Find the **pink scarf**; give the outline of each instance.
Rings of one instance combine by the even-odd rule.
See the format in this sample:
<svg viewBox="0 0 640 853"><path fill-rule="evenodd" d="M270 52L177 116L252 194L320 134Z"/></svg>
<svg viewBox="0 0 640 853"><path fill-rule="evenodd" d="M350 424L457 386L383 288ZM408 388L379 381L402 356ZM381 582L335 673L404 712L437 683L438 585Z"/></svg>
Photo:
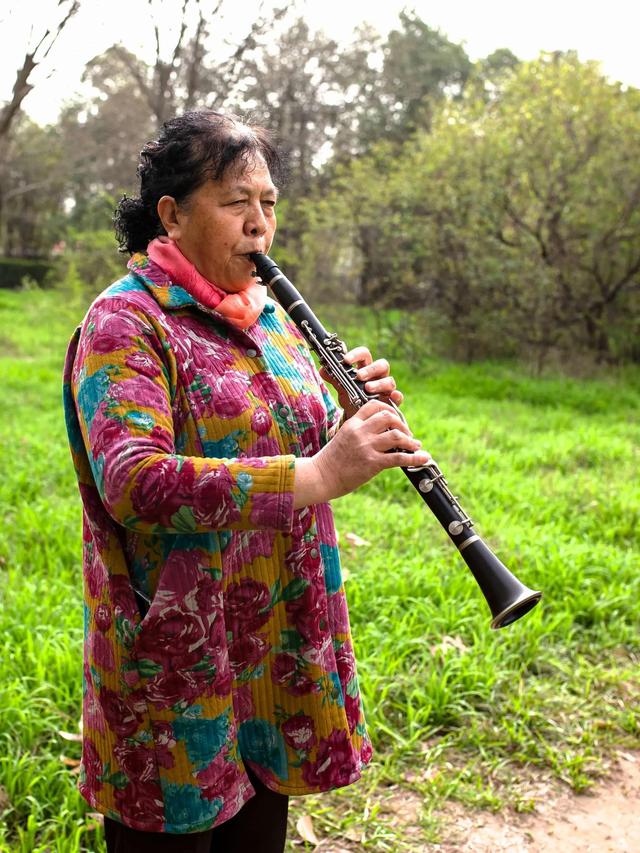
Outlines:
<svg viewBox="0 0 640 853"><path fill-rule="evenodd" d="M195 267L182 253L175 242L165 236L160 236L151 241L147 248L148 255L171 279L175 283L181 286L202 304L222 315L234 326L244 330L253 324L263 310L266 298L266 288L256 283L251 283L243 290L237 293L227 293L201 275Z"/></svg>

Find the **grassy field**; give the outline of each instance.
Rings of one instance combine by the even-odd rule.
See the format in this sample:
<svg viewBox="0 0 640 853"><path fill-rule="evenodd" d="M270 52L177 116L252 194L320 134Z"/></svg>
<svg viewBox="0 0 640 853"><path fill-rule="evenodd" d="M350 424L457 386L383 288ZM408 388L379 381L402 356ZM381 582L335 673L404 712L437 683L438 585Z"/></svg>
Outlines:
<svg viewBox="0 0 640 853"><path fill-rule="evenodd" d="M499 632L490 631L488 610L473 579L441 529L400 472L388 472L335 505L362 688L376 759L359 784L328 795L296 799L292 804L290 840L300 815L311 814L316 832L344 850L416 851L447 833L441 808L453 798L468 807L529 809L533 805L524 782L532 773L551 775L582 791L597 777L603 761L617 746L639 744L640 510L639 469L640 373L629 370L587 381L549 377L533 379L515 367L491 364L460 366L426 360L419 376L397 364L409 424L437 459L483 537L525 584L544 590L543 602L523 620ZM0 293L0 372L3 400L0 430L0 605L0 850L24 853L103 851L100 832L75 789L79 744L60 733L77 732L80 711L81 643L80 512L61 411L60 375L66 341L83 310L51 292ZM410 833L388 804L400 795L421 803ZM353 333L338 328L355 344Z"/></svg>

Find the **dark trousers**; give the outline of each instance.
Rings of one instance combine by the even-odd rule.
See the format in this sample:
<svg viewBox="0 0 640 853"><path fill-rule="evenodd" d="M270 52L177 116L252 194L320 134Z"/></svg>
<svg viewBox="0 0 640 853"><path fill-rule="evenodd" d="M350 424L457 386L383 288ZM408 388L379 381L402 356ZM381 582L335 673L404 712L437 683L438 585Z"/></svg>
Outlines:
<svg viewBox="0 0 640 853"><path fill-rule="evenodd" d="M180 835L133 830L116 821L105 817L104 826L108 853L283 853L286 839L288 807L288 796L273 792L261 783L247 767L247 772L256 793L234 817L210 831Z"/></svg>

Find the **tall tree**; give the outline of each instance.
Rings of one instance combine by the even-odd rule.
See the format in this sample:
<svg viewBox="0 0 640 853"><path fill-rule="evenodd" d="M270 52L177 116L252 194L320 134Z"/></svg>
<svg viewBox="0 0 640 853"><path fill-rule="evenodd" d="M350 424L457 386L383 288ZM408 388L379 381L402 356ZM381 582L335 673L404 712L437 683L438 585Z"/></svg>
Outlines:
<svg viewBox="0 0 640 853"><path fill-rule="evenodd" d="M214 24L223 32L225 2L206 3L202 0L176 0L176 14L170 29L160 22L158 2L148 0L155 55L152 63L147 63L120 44L114 45L87 63L83 77L92 95L67 104L62 113L59 125L70 163L69 193L75 204L70 221L91 219L98 227L109 227L109 205L119 193L132 191L135 186L135 147L143 139L152 138L160 124L169 117L189 108L202 105L221 107L229 104L237 78L243 76L244 52L257 47L259 34L266 31L268 18L263 8L250 28L231 49L211 37ZM284 12L275 8L272 19L277 20Z"/></svg>
<svg viewBox="0 0 640 853"><path fill-rule="evenodd" d="M84 79L93 95L66 104L61 113L58 126L65 148L69 165L69 179L68 192L75 202L74 218L86 216L95 199L99 200L102 194L113 196L124 191L130 192L136 187L136 152L143 141L152 137L156 130L155 117L144 95L135 86L131 87L131 76L121 62L122 48L109 49L89 63L85 70ZM131 54L130 63L140 62ZM100 227L108 227L109 223L105 220Z"/></svg>
<svg viewBox="0 0 640 853"><path fill-rule="evenodd" d="M158 126L172 115L196 106L222 106L234 90L243 72L243 60L246 53L254 48L277 21L286 14L287 6L265 8L264 4L260 5L258 15L232 46L226 43L224 37L224 21L228 0L179 0L176 10L175 24L170 34L160 21L159 8L166 12L166 2L148 0L151 24L154 36L155 54L153 62L149 66L119 44L111 48L105 55L94 60L92 67L94 72L105 60L112 70L115 62L119 62L122 70L133 80L138 93L144 98Z"/></svg>
<svg viewBox="0 0 640 853"><path fill-rule="evenodd" d="M336 75L339 56L337 43L320 33L312 33L304 19L297 19L271 46L255 52L244 68L245 79L238 102L239 108L267 126L275 133L288 157L291 172L290 195L297 197L309 191L312 179L317 175L321 154L337 121L343 96Z"/></svg>
<svg viewBox="0 0 640 853"><path fill-rule="evenodd" d="M455 96L461 92L472 69L472 64L462 46L451 42L446 36L437 29L430 27L413 12L403 11L400 15L400 29L390 31L385 48L382 76L382 103L388 134L401 140L418 128L429 129L434 106L447 94Z"/></svg>
<svg viewBox="0 0 640 853"><path fill-rule="evenodd" d="M379 124L384 38L372 27L365 23L355 31L353 41L341 49L338 59L334 64L333 72L340 95L336 122L327 138L331 141L329 169L325 169L325 175L331 173L333 167L365 152L373 140L378 138Z"/></svg>
<svg viewBox="0 0 640 853"><path fill-rule="evenodd" d="M331 153L331 142L340 121L345 95L339 70L341 59L337 43L320 32L312 32L304 19L298 18L272 44L253 52L244 67L244 80L239 87L236 109L274 132L288 163L288 178L286 196L279 208L278 251L294 274L297 270L300 256L300 242L307 227L305 199L312 197L317 199L321 193L321 177L324 164Z"/></svg>
<svg viewBox="0 0 640 853"><path fill-rule="evenodd" d="M32 27L29 43L25 49L25 54L21 65L18 69L10 97L0 108L0 161L2 158L2 152L7 143L10 131L20 111L23 101L33 89L32 76L36 68L47 59L65 27L78 10L80 6L80 0L58 0L55 12L55 20L47 25L36 36Z"/></svg>
<svg viewBox="0 0 640 853"><path fill-rule="evenodd" d="M414 12L404 11L400 14L398 25L383 39L368 27L360 30L355 41L341 56L342 80L346 95L334 147L338 161L342 162L367 151L382 139L400 145L416 130L429 129L434 111L446 98L458 97L474 67L462 46L452 42L440 31L429 26Z"/></svg>
<svg viewBox="0 0 640 853"><path fill-rule="evenodd" d="M386 215L393 218L397 215L388 209L372 221L369 215L380 201L378 189L386 184L386 171L414 133L430 129L434 113L445 100L460 96L473 65L461 46L453 43L439 31L428 26L413 12L403 11L400 16L398 28L392 30L383 42L371 31L361 31L360 38L341 57L340 68L346 93L333 143L333 161L329 163L329 174L336 166L338 179L344 187L345 198L352 200L354 236L353 241L363 261L358 274L358 300L369 305L381 292L389 297L394 288L389 284L402 282L407 271L405 266L391 274L388 259L397 255L393 249L386 257L387 262L380 263ZM352 168L359 175L353 187L349 187L349 162L365 153L375 166L369 192L360 182L367 169ZM354 69L356 73L350 82L344 73ZM403 242L396 230L395 248ZM346 172L339 168L346 165Z"/></svg>
<svg viewBox="0 0 640 853"><path fill-rule="evenodd" d="M448 101L433 119L431 131L414 134L392 157L388 146L379 145L344 168L334 181L333 190L305 243L310 263L306 274L312 279L320 268L310 248L315 244L329 245L339 271L348 261L368 305L412 305L412 316L422 309L431 311L431 326L450 351L469 358L487 355L534 354L539 365L550 353L593 352L602 360L620 355L637 357L637 336L640 331L640 180L636 165L640 158L640 91L607 82L596 64L579 62L575 56L544 55L535 62L522 63L502 86L499 97L487 100L472 89L460 102Z"/></svg>
<svg viewBox="0 0 640 853"><path fill-rule="evenodd" d="M48 59L61 34L80 6L80 0L59 0L52 9L51 21L38 29L32 27L29 39L22 62L17 72L10 96L0 108L0 254L7 252L7 206L6 189L10 181L7 163L10 154L12 132L17 123L24 100L33 89L33 74L37 67ZM47 18L46 13L41 16Z"/></svg>
<svg viewBox="0 0 640 853"><path fill-rule="evenodd" d="M42 128L22 113L14 124L9 148L5 164L2 196L8 212L4 228L4 250L7 255L19 257L39 257L46 256L52 244L56 242L64 228L64 202L67 179L67 165L58 133L54 127Z"/></svg>

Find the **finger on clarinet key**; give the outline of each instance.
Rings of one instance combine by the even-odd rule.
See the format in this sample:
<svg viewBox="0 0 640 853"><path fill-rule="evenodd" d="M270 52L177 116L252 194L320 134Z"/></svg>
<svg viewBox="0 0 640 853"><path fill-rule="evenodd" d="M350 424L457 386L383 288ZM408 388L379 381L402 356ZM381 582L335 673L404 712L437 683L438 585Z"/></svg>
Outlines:
<svg viewBox="0 0 640 853"><path fill-rule="evenodd" d="M425 450L419 449L412 456L410 464L411 467L420 467L424 465L428 465L433 464L433 460L429 452Z"/></svg>
<svg viewBox="0 0 640 853"><path fill-rule="evenodd" d="M359 380L364 381L385 377L389 377L390 371L390 367L389 362L385 359L378 359L358 368L356 375Z"/></svg>
<svg viewBox="0 0 640 853"><path fill-rule="evenodd" d="M365 382L365 389L368 393L386 396L391 396L396 389L396 385L395 380L390 376Z"/></svg>
<svg viewBox="0 0 640 853"><path fill-rule="evenodd" d="M392 466L409 467L419 468L430 463L430 456L427 451L419 450L414 452L398 450L397 449L389 452L387 455Z"/></svg>
<svg viewBox="0 0 640 853"><path fill-rule="evenodd" d="M343 361L350 365L360 365L367 366L373 363L373 357L367 347L361 346L360 347L356 347L344 354Z"/></svg>
<svg viewBox="0 0 640 853"><path fill-rule="evenodd" d="M359 414L362 420L366 421L372 418L372 425L378 432L385 431L395 428L400 430L410 437L412 432L409 427L395 410L382 400L378 399L370 401L360 409Z"/></svg>

